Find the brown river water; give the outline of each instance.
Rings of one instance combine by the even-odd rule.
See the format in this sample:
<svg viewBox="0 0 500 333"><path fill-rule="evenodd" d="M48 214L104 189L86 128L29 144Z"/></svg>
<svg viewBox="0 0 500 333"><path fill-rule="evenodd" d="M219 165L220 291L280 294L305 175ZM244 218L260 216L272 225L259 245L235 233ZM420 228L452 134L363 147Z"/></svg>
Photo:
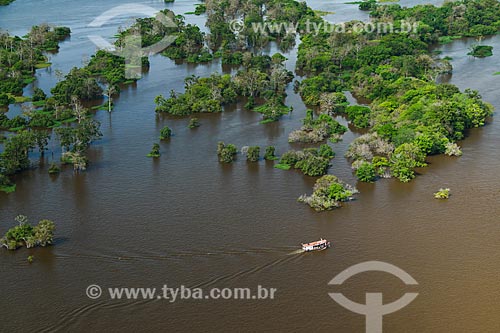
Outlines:
<svg viewBox="0 0 500 333"><path fill-rule="evenodd" d="M474 130L461 144L464 154L461 158L429 157L429 164L411 184L385 179L372 184L357 183L344 156L347 146L359 133L347 132L343 141L332 145L337 154L330 172L359 188L358 199L335 211L319 214L295 200L299 195L310 192L315 179L293 171L281 171L264 162L249 164L241 157L232 165L219 165L215 151L218 140L238 145L276 145L278 154L295 147L287 142L288 132L300 126L306 108L290 86L287 102L295 111L278 122L266 125L259 124L260 115L234 106L223 113L199 116L202 126L192 131L187 128L188 119L156 118L153 98L172 89L182 90L184 77L193 74L203 76L222 69L219 62L196 66L177 64L162 56L152 56L150 72L133 87L123 91L112 114L101 111L95 117L102 122L103 138L88 150L92 164L86 173L76 174L68 167L55 179L46 174L51 155L46 156L41 166L16 177L17 191L10 195L0 194L0 232L5 232L18 214L28 215L33 222L46 217L55 221L58 227L55 247L0 252L1 271L0 294L1 331L197 331L278 331L365 332L365 317L351 312L334 302L327 293L337 291L362 304L367 292L383 292L385 304L398 299L406 292L419 292L418 297L403 310L384 316L384 332L500 332L500 175L500 124L494 118L486 127ZM56 83L55 68L66 72L73 66L81 66L82 59L96 51L86 35L96 32L87 26L97 15L123 2L116 1L19 0L0 10L0 28L22 36L34 24L45 22L72 27L72 38L61 45L60 53L52 56L53 69L39 71L37 85L48 91ZM140 300L111 300L105 294L95 301L84 294L90 284L108 287L197 287L204 288L265 287L278 289L274 300ZM476 60L466 55L472 41L459 40L439 48L453 59L454 74L446 79L462 88L475 88L498 110L500 106L500 77L492 74L500 70L500 37L493 37L483 43L494 46L495 56ZM397 278L382 272L368 272L353 277L342 286L328 286L329 280L349 266L371 260L379 260L399 266L416 280L419 286L406 286ZM366 19L366 14L340 1L327 2L307 1L312 8L333 11L332 20ZM158 137L160 127L169 124L175 137L161 144L162 157L156 161L144 157ZM317 253L298 253L300 243L325 237L334 244L330 250ZM110 38L127 19L115 19L97 32ZM197 1L183 0L167 6L179 13L191 11ZM450 187L453 195L448 201L435 200L432 193L441 187ZM188 22L204 25L204 17L186 15ZM287 54L289 70L294 68L295 50ZM140 2L161 10L165 5L161 2ZM27 255L35 255L35 262L28 265ZM400 3L411 6L420 2L405 0Z"/></svg>

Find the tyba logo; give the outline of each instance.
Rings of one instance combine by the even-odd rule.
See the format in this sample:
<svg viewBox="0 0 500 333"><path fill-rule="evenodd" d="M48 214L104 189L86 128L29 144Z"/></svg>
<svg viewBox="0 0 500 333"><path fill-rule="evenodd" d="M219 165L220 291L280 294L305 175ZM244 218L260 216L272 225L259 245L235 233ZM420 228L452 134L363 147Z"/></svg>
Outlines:
<svg viewBox="0 0 500 333"><path fill-rule="evenodd" d="M142 47L142 38L140 30L132 28L122 41L122 45L119 49L114 45L110 43L101 36L91 35L87 37L99 48L124 58L126 71L125 76L128 79L137 79L141 77L142 58L150 55L159 53L165 49L176 40L176 36L166 34L161 40L154 44L146 47ZM166 28L173 28L177 27L174 21L166 15L149 6L138 4L125 4L113 8L105 12L91 22L88 26L95 28L101 27L116 17L120 16L143 15L141 16L153 17Z"/></svg>
<svg viewBox="0 0 500 333"><path fill-rule="evenodd" d="M366 304L360 304L352 301L340 293L329 293L329 296L339 304L349 310L355 313L361 314L366 316L366 333L382 333L382 321L383 316L397 311L403 308L412 302L418 295L418 293L406 293L399 299L391 303L383 304L383 297L382 293L366 293ZM328 285L341 285L351 277L363 272L374 271L379 271L388 273L397 277L407 285L418 285L415 279L406 272L396 266L384 262L374 261L368 261L352 266L341 272L330 281Z"/></svg>

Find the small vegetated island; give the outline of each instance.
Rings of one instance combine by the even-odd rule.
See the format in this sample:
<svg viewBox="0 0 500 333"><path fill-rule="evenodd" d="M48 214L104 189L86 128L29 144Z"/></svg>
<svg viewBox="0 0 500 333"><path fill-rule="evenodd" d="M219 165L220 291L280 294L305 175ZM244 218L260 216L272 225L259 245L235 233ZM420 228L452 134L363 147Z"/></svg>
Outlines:
<svg viewBox="0 0 500 333"><path fill-rule="evenodd" d="M493 55L493 48L492 46L480 45L474 45L471 49L471 51L467 54L479 58L483 58L488 57Z"/></svg>
<svg viewBox="0 0 500 333"><path fill-rule="evenodd" d="M500 3L495 0L465 0L445 3L440 7L422 4L408 9L395 4L380 5L374 1L361 2L360 9L369 10L373 24L392 23L394 30L353 29L361 22L349 22L340 29L306 31L312 25L330 25L303 2L291 0L206 0L200 11L205 12L209 34L202 33L198 27L184 23L184 18L168 10L161 11L176 23L176 27L166 27L156 18L139 19L132 27L119 33L116 45L120 48L134 29L141 31L143 47L152 45L168 34L174 34L178 39L161 54L178 62L207 62L218 58L226 66L232 66L236 75L214 73L209 77L186 77L184 92L171 91L167 97L160 95L155 98L157 112L180 116L192 116L197 113L215 113L223 111L224 106L240 101L245 101L245 109L262 113L262 123L275 122L293 109L285 104L286 88L293 80L294 74L286 69L284 56L279 53L270 56L263 53L264 47L274 41L282 52L292 49L300 36L296 69L303 79L293 85L309 109L301 127L288 135L289 142L324 144L320 147L286 152L281 157L278 166L283 169L295 168L310 176L320 176L311 196L302 196L300 200L319 210L331 209L352 198L357 190L326 173L334 153L325 141L338 141L347 129L334 120L337 115L345 116L354 127L366 129L367 133L352 142L346 155L351 160L353 171L361 181L369 182L392 176L406 183L416 176L416 168L425 167L427 155L444 154L458 156L462 153L456 143L466 136L468 129L483 126L492 114L492 106L482 101L478 92L470 90L460 91L455 85L435 83L437 77L452 70L449 60L436 58L430 51L431 45L461 36L474 37L496 34L500 26ZM100 135L99 124L92 119L90 111L83 108L81 102L109 96L108 111L112 108L111 97L119 92L119 86L131 82L123 76L127 68L123 59L104 51L98 51L85 67L72 69L52 90L50 99L40 90L31 98L36 108L23 117L0 119L3 128L18 133L6 139L0 162L0 184L4 190L12 186L8 176L29 166L28 153L37 146L43 151L47 136L32 136L37 132L23 129L55 129L64 150L63 160L79 170L86 168L85 148ZM2 54L14 53L0 59L1 72L0 100L6 105L19 100L22 88L32 77L36 65L42 66L44 40L56 40L61 33L48 29L32 52L26 46L33 32L23 39L3 35L0 43ZM221 144L218 150L220 160L231 162L237 153L236 146ZM347 90L370 103L366 106L348 105L343 92ZM270 28L263 24L297 24L297 31ZM398 32L403 23L416 21L416 29L409 32ZM15 80L4 72L15 65L19 73ZM258 155L255 146L246 159L256 161ZM231 24L235 20L242 21L242 28L235 31ZM28 53L20 59L10 46ZM159 149L155 143L151 154L159 157ZM148 68L147 58L135 66ZM273 150L266 153L271 161L276 158ZM171 136L166 129L160 136L164 138Z"/></svg>
<svg viewBox="0 0 500 333"><path fill-rule="evenodd" d="M53 244L55 227L54 222L46 219L40 220L38 224L34 226L28 223L28 218L22 214L14 218L18 225L8 230L4 236L5 237L0 238L0 247L4 247L10 250L15 250L24 246L28 248L32 248L38 246L44 247Z"/></svg>

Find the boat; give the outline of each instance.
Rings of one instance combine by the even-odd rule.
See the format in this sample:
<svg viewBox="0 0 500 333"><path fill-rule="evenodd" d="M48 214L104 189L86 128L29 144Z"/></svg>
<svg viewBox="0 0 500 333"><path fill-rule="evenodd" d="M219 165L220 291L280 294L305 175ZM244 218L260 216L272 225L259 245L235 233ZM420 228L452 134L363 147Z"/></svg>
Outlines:
<svg viewBox="0 0 500 333"><path fill-rule="evenodd" d="M307 252L314 251L319 251L324 250L330 247L330 243L328 240L324 239L320 239L320 240L309 243L305 243L301 244L302 246L303 251Z"/></svg>

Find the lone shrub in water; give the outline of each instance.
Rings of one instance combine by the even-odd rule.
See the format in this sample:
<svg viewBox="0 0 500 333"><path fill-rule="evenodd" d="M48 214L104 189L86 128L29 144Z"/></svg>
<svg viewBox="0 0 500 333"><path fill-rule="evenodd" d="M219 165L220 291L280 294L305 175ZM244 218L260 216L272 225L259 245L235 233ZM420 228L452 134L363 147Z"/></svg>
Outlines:
<svg viewBox="0 0 500 333"><path fill-rule="evenodd" d="M199 122L198 118L194 117L192 119L191 117L189 124L188 123L188 128L192 129L200 126L201 124Z"/></svg>
<svg viewBox="0 0 500 333"><path fill-rule="evenodd" d="M462 156L462 152L459 146L455 143L449 143L445 145L445 154L449 156L458 156L456 157Z"/></svg>
<svg viewBox="0 0 500 333"><path fill-rule="evenodd" d="M448 188L445 189L441 188L438 192L434 193L434 197L437 199L448 199L450 194L450 189Z"/></svg>
<svg viewBox="0 0 500 333"><path fill-rule="evenodd" d="M219 142L218 145L217 152L219 157L219 161L225 163L230 163L234 161L235 156L237 153L237 147L233 144L231 144L225 145L224 142Z"/></svg>
<svg viewBox="0 0 500 333"><path fill-rule="evenodd" d="M166 126L162 128L160 132L160 140L164 140L170 138L172 134L172 133L171 129L167 126Z"/></svg>
<svg viewBox="0 0 500 333"><path fill-rule="evenodd" d="M265 160L275 160L278 158L275 155L275 147L273 146L268 146L266 149L264 157Z"/></svg>
<svg viewBox="0 0 500 333"><path fill-rule="evenodd" d="M251 162L256 162L259 160L260 156L260 147L256 146L250 146L252 147L248 147L247 154L247 160Z"/></svg>
<svg viewBox="0 0 500 333"><path fill-rule="evenodd" d="M48 171L49 174L56 174L60 173L61 170L60 169L57 164L53 163L52 163L49 168Z"/></svg>
<svg viewBox="0 0 500 333"><path fill-rule="evenodd" d="M158 143L155 143L152 148L151 152L147 155L147 157L151 157L156 158L161 156L160 149L160 147Z"/></svg>

